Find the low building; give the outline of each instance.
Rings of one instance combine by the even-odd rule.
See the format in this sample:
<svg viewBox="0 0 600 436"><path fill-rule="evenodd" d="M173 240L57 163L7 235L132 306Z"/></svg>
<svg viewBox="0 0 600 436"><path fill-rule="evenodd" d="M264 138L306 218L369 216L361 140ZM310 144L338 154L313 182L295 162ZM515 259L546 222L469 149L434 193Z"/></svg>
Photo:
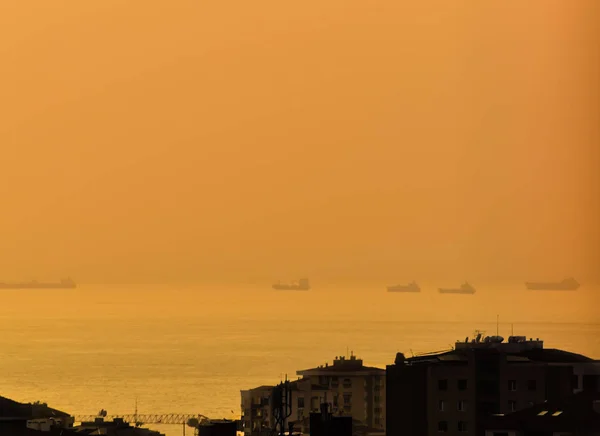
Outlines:
<svg viewBox="0 0 600 436"><path fill-rule="evenodd" d="M567 435L590 436L600 436L600 395L597 391L589 390L555 401L549 401L526 408L522 410L504 415L493 415L486 420L485 431L485 436L563 436Z"/></svg>
<svg viewBox="0 0 600 436"><path fill-rule="evenodd" d="M353 425L351 417L334 417L331 413L329 404L322 404L320 413L310 413L310 436L352 436L353 432Z"/></svg>
<svg viewBox="0 0 600 436"><path fill-rule="evenodd" d="M557 400L574 393L577 378L573 367L578 367L581 373L590 372L597 362L584 356L559 350L544 349L543 341L514 336L505 343L501 337L488 337L483 340L480 334L473 340L458 341L453 350L407 358L402 353L398 353L395 364L387 367L387 432L387 436L429 436L444 433L478 436L483 434L484 419L490 415L511 413L543 402ZM587 387L595 386L597 381L592 374L587 374Z"/></svg>
<svg viewBox="0 0 600 436"><path fill-rule="evenodd" d="M0 435L7 435L16 436L34 434L40 432L45 432L48 434L62 431L66 435L73 426L74 418L67 413L48 407L47 404L38 402L34 403L20 403L4 397L0 397Z"/></svg>
<svg viewBox="0 0 600 436"><path fill-rule="evenodd" d="M88 422L83 422L78 426L74 428L80 436L94 436L98 435L109 436L165 436L161 432L130 425L121 418L115 418L111 421L106 421L101 417L97 417L94 421Z"/></svg>

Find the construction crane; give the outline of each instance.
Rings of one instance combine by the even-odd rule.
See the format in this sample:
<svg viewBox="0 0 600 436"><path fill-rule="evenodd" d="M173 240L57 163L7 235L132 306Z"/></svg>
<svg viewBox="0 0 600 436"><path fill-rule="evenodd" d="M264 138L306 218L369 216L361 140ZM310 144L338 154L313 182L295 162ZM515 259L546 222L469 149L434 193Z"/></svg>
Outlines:
<svg viewBox="0 0 600 436"><path fill-rule="evenodd" d="M200 423L210 420L206 416L199 414L172 413L170 414L140 414L108 415L104 409L95 415L76 415L73 417L75 422L95 422L96 419L101 418L107 422L113 421L116 419L120 419L124 422L135 425L137 427L148 424L156 424L179 425L183 425L183 435L185 435L185 430L186 426L197 428Z"/></svg>

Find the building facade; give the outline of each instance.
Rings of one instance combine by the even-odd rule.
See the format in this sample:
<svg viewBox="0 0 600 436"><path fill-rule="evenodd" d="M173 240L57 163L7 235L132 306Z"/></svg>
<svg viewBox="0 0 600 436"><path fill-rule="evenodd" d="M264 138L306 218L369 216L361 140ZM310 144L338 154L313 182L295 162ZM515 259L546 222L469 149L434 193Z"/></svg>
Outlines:
<svg viewBox="0 0 600 436"><path fill-rule="evenodd" d="M311 389L298 390L298 405L303 404L304 408L296 407L296 411L303 410L302 415L297 415L298 419L306 413L308 405L311 412L318 413L321 403L330 403L332 407L331 411L333 416L351 416L356 424L375 431L379 430L383 432L385 428L385 397L386 393L385 384L385 369L365 366L362 360L351 354L350 358L336 357L332 365L326 365L311 369L296 371L303 378L299 381L305 383Z"/></svg>
<svg viewBox="0 0 600 436"><path fill-rule="evenodd" d="M369 431L384 432L386 423L385 394L385 369L364 366L362 360L351 354L350 358L336 357L332 365L327 364L309 369L297 371L298 379L289 383L291 397L288 421L294 423L294 427L305 434L309 433L310 413L319 413L322 404L329 404L332 416L337 417L351 417L355 427L360 427ZM262 386L258 388L241 391L242 403L242 418L245 436L259 436L275 426L275 418L273 414L273 386Z"/></svg>
<svg viewBox="0 0 600 436"><path fill-rule="evenodd" d="M593 362L586 357L558 350L544 350L542 341L512 336L506 344L500 337L489 337L482 341L479 335L474 341L456 342L455 349L451 351L407 358L401 352L397 355L395 364L387 367L387 436L427 436L443 434L477 436L485 434L484 423L485 417L495 414L506 414L518 411L549 400L555 400L574 393L574 365Z"/></svg>
<svg viewBox="0 0 600 436"><path fill-rule="evenodd" d="M271 399L274 386L262 386L255 388L241 391L241 408L242 414L241 418L243 431L245 436L258 436L269 435L273 425Z"/></svg>

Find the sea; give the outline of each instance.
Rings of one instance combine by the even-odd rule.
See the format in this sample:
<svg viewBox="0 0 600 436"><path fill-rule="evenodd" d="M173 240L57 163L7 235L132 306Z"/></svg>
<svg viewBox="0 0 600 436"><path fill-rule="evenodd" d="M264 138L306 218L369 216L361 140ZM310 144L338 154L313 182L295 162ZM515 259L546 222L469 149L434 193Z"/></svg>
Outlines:
<svg viewBox="0 0 600 436"><path fill-rule="evenodd" d="M526 290L523 284L478 285L475 295L440 295L435 284L421 284L422 293L387 293L384 284L358 285L314 284L310 292L275 291L266 283L243 285L81 285L75 289L55 290L0 290L0 395L22 402L43 401L50 406L74 415L94 415L104 408L110 415L133 414L136 408L139 414L199 414L213 418L238 419L241 413L240 390L296 378L296 371L332 362L335 357L354 353L368 365L382 367L393 363L397 351L409 355L450 349L457 340L473 337L475 330L507 337L512 334L542 339L546 348L558 348L600 359L600 287L564 292ZM170 436L182 436L183 426L154 424L146 426Z"/></svg>

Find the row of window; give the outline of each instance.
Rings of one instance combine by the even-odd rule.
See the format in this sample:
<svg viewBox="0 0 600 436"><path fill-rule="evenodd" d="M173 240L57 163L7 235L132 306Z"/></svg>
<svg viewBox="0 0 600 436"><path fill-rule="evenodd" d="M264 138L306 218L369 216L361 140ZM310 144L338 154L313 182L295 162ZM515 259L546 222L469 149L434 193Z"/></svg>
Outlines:
<svg viewBox="0 0 600 436"><path fill-rule="evenodd" d="M461 379L457 381L457 389L461 391L467 390L468 386L468 381L465 379ZM440 391L444 391L448 390L448 379L439 379L438 382L438 388ZM516 380L508 380L508 391L517 391L518 385ZM535 391L537 388L537 384L536 380L528 380L527 385L527 389L530 391Z"/></svg>
<svg viewBox="0 0 600 436"><path fill-rule="evenodd" d="M459 400L457 403L457 410L460 411L466 411L466 408L467 402L463 400ZM438 410L442 412L446 410L446 403L444 400L440 400L438 406Z"/></svg>
<svg viewBox="0 0 600 436"><path fill-rule="evenodd" d="M465 379L461 379L457 380L457 389L462 391L467 390L468 385L468 381ZM448 380L446 379L442 379L438 380L438 389L442 391L444 391L448 390Z"/></svg>
<svg viewBox="0 0 600 436"><path fill-rule="evenodd" d="M447 421L439 421L438 424L438 431L441 432L448 432L449 428L449 426ZM467 422L463 421L459 421L457 424L457 430L460 432L467 432L468 430Z"/></svg>
<svg viewBox="0 0 600 436"><path fill-rule="evenodd" d="M463 400L459 400L458 402L457 400L457 411L461 411L462 412L466 411L467 406L467 402ZM517 410L517 402L514 400L509 400L508 403L508 411L513 412ZM438 406L438 410L442 412L446 411L446 403L444 400L440 400Z"/></svg>

